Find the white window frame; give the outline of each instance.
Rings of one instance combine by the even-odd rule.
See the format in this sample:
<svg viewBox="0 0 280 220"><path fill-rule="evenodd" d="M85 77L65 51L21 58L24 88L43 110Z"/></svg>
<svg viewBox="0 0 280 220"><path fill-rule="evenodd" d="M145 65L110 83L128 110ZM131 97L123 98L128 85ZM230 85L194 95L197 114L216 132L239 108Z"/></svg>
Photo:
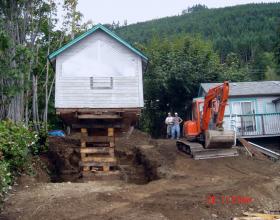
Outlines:
<svg viewBox="0 0 280 220"><path fill-rule="evenodd" d="M94 90L97 89L113 89L113 77L90 77L90 89Z"/></svg>

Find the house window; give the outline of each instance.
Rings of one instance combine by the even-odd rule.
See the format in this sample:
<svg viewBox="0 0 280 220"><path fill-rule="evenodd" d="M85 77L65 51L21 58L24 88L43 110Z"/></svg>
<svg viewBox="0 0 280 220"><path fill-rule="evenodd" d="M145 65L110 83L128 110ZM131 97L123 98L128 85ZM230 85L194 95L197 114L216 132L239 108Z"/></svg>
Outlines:
<svg viewBox="0 0 280 220"><path fill-rule="evenodd" d="M256 130L256 120L255 115L254 117L255 111L254 102L250 101L237 101L232 103L232 114L235 115L239 115L236 119L236 126L238 130L249 134L251 132L255 132Z"/></svg>
<svg viewBox="0 0 280 220"><path fill-rule="evenodd" d="M90 88L93 89L112 89L113 87L113 77L90 77Z"/></svg>
<svg viewBox="0 0 280 220"><path fill-rule="evenodd" d="M239 101L237 102L233 102L232 105L232 114L242 115L253 114L255 113L254 103L251 101Z"/></svg>

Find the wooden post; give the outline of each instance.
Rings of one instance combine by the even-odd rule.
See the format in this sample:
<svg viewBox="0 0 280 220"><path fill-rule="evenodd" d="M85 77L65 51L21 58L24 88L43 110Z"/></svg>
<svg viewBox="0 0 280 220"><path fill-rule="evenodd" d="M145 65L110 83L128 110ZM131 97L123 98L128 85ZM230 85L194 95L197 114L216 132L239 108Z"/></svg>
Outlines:
<svg viewBox="0 0 280 220"><path fill-rule="evenodd" d="M243 116L240 116L241 120L241 135L244 136L244 122L243 124L244 120L243 122Z"/></svg>
<svg viewBox="0 0 280 220"><path fill-rule="evenodd" d="M110 146L109 153L111 157L112 157L116 156L114 154L114 150L115 144L114 146L114 141L110 141L109 146ZM110 137L114 137L114 128L108 128L108 136Z"/></svg>
<svg viewBox="0 0 280 220"><path fill-rule="evenodd" d="M114 135L114 128L108 128L108 135L109 137L113 137Z"/></svg>
<svg viewBox="0 0 280 220"><path fill-rule="evenodd" d="M103 166L103 171L106 172L110 171L110 166Z"/></svg>
<svg viewBox="0 0 280 220"><path fill-rule="evenodd" d="M262 133L264 136L266 132L265 131L264 121L263 114L261 116L262 129Z"/></svg>
<svg viewBox="0 0 280 220"><path fill-rule="evenodd" d="M88 137L88 133L86 128L81 128L81 148L86 148L86 144ZM86 155L85 153L81 153L81 158L82 162L83 160L86 156Z"/></svg>

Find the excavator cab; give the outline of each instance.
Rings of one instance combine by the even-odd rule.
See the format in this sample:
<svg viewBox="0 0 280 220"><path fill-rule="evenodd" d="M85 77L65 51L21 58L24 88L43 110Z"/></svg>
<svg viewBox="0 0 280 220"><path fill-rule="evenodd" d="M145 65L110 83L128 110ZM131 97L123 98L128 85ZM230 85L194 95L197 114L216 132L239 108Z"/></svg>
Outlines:
<svg viewBox="0 0 280 220"><path fill-rule="evenodd" d="M203 106L204 102L203 98L197 98L193 100L192 107L192 120L187 120L189 121L184 122L184 136L188 138L189 139L194 139L201 134L201 124L203 112Z"/></svg>

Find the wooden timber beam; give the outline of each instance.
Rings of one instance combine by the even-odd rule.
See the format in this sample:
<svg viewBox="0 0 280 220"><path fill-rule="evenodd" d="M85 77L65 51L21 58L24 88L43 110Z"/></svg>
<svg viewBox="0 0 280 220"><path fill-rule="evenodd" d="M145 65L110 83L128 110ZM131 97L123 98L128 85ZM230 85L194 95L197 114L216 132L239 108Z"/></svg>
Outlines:
<svg viewBox="0 0 280 220"><path fill-rule="evenodd" d="M61 114L78 113L90 113L101 114L113 112L114 113L121 113L130 112L138 114L140 114L141 110L140 108L114 108L110 109L110 108L103 109L85 108L57 108L56 110L56 114L60 115Z"/></svg>
<svg viewBox="0 0 280 220"><path fill-rule="evenodd" d="M116 158L112 157L102 157L92 156L88 156L84 158L82 158L82 162L89 162L104 163L116 163Z"/></svg>
<svg viewBox="0 0 280 220"><path fill-rule="evenodd" d="M110 152L110 148L108 147L84 147L86 148L81 148L80 151L81 153L85 153L89 154L94 153L102 153L100 154L104 153L108 153Z"/></svg>
<svg viewBox="0 0 280 220"><path fill-rule="evenodd" d="M118 115L114 114L115 115L111 114L112 115L104 114L100 115L92 114L81 114L83 115L78 115L78 119L121 119L122 117Z"/></svg>
<svg viewBox="0 0 280 220"><path fill-rule="evenodd" d="M78 123L74 123L76 124L72 124L72 128L75 128L73 129L78 128L106 128L111 127L116 128L120 128L122 127L121 123L111 124L112 123L108 124L109 123L98 124L94 123L90 124Z"/></svg>
<svg viewBox="0 0 280 220"><path fill-rule="evenodd" d="M82 167L92 167L90 166L95 167L111 166L116 166L117 164L116 160L115 162L84 162L80 161L79 165Z"/></svg>
<svg viewBox="0 0 280 220"><path fill-rule="evenodd" d="M114 142L114 137L104 136L85 136L88 138L82 138L82 142L96 143L97 142ZM75 137L69 137L69 139L76 140L81 140L79 139L81 138L77 137L73 136Z"/></svg>

